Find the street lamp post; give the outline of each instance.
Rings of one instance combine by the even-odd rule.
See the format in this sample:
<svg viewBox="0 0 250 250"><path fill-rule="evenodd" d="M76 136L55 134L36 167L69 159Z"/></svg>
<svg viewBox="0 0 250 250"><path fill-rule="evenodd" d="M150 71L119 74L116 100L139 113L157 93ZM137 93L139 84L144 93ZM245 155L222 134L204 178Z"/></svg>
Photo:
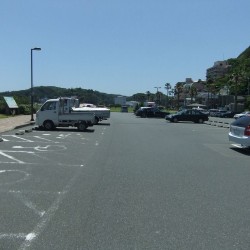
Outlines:
<svg viewBox="0 0 250 250"><path fill-rule="evenodd" d="M39 51L42 49L40 48L34 47L36 48L32 48L31 51L31 121L34 121L33 110L34 99L33 84L33 52L34 50Z"/></svg>

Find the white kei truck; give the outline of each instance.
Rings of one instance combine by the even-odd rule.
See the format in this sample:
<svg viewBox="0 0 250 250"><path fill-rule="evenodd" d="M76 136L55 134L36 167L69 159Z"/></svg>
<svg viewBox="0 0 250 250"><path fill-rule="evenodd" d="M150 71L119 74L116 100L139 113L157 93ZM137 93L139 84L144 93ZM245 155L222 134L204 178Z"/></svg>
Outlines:
<svg viewBox="0 0 250 250"><path fill-rule="evenodd" d="M82 110L74 111L73 107L77 106L77 99L64 97L63 98L51 99L47 100L36 113L36 124L39 128L43 128L46 130L52 130L56 127L77 127L79 131L85 131L89 126L93 126L95 122L95 112L86 111Z"/></svg>

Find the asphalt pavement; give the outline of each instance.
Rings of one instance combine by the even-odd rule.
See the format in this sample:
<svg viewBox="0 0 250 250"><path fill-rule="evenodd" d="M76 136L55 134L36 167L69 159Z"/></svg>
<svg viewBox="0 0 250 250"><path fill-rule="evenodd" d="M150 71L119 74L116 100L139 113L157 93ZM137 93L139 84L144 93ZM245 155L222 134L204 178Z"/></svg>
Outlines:
<svg viewBox="0 0 250 250"><path fill-rule="evenodd" d="M31 121L31 116L29 115L17 115L19 116L14 116L6 118L0 119L0 133L1 133L26 126L30 125L35 124L35 121ZM207 124L213 126L229 128L230 123L235 119L231 118L223 118L213 117L209 117L209 121L205 122ZM35 116L34 114L34 118L35 120Z"/></svg>
<svg viewBox="0 0 250 250"><path fill-rule="evenodd" d="M17 136L17 129L0 134L3 140L0 145L0 250L38 250L51 249L55 250L82 249L94 250L165 249L175 250L216 249L223 250L250 249L249 233L250 201L249 197L250 185L249 152L231 145L228 140L228 129L189 122L170 123L163 119L145 118L138 118L129 113L113 113L110 120L103 122L84 132L80 132L74 128L59 128L53 131L34 130ZM33 126L26 126L25 130L29 130Z"/></svg>

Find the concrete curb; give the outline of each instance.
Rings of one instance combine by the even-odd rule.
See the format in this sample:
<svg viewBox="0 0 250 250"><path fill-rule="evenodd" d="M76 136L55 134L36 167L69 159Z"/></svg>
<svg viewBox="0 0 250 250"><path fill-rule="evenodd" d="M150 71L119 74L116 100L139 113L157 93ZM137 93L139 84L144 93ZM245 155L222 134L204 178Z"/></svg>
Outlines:
<svg viewBox="0 0 250 250"><path fill-rule="evenodd" d="M35 125L35 122L32 121L30 122L16 126L14 129L17 129L21 128L32 125Z"/></svg>
<svg viewBox="0 0 250 250"><path fill-rule="evenodd" d="M228 122L222 121L210 120L206 122L205 123L205 124L218 127L224 128L228 128L230 127L230 123Z"/></svg>

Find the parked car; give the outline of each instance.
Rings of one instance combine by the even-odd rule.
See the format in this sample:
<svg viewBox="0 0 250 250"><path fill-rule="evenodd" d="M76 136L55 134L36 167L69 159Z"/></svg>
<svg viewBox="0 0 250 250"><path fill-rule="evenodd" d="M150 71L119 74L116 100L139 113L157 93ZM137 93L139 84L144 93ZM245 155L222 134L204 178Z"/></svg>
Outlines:
<svg viewBox="0 0 250 250"><path fill-rule="evenodd" d="M217 117L222 117L220 116L227 112L227 110L220 110L220 109L216 112L215 112L214 116Z"/></svg>
<svg viewBox="0 0 250 250"><path fill-rule="evenodd" d="M190 121L198 123L203 123L204 121L208 121L208 115L201 112L202 111L196 110L191 110L187 109L189 110L183 110L178 112L174 114L167 115L165 118L167 120L171 122L186 121Z"/></svg>
<svg viewBox="0 0 250 250"><path fill-rule="evenodd" d="M239 118L250 114L250 111L247 111L237 114L234 115L234 118L237 119Z"/></svg>
<svg viewBox="0 0 250 250"><path fill-rule="evenodd" d="M162 110L157 108L158 107L143 107L139 108L136 112L136 116L145 117L143 118L148 117L158 117L163 118L167 115L171 113L167 112L166 112Z"/></svg>
<svg viewBox="0 0 250 250"><path fill-rule="evenodd" d="M205 114L209 115L209 111L206 109L201 108L197 107L199 108L192 108L192 110L197 110Z"/></svg>
<svg viewBox="0 0 250 250"><path fill-rule="evenodd" d="M246 147L250 147L250 115L246 116L244 116L239 118L233 122L232 122L230 126L229 137L229 141L231 141Z"/></svg>
<svg viewBox="0 0 250 250"><path fill-rule="evenodd" d="M236 113L231 111L227 111L222 113L219 115L219 117L224 118L233 118L235 114Z"/></svg>
<svg viewBox="0 0 250 250"><path fill-rule="evenodd" d="M209 116L213 116L212 117L216 116L216 115L219 110L217 109L210 109L209 112Z"/></svg>

